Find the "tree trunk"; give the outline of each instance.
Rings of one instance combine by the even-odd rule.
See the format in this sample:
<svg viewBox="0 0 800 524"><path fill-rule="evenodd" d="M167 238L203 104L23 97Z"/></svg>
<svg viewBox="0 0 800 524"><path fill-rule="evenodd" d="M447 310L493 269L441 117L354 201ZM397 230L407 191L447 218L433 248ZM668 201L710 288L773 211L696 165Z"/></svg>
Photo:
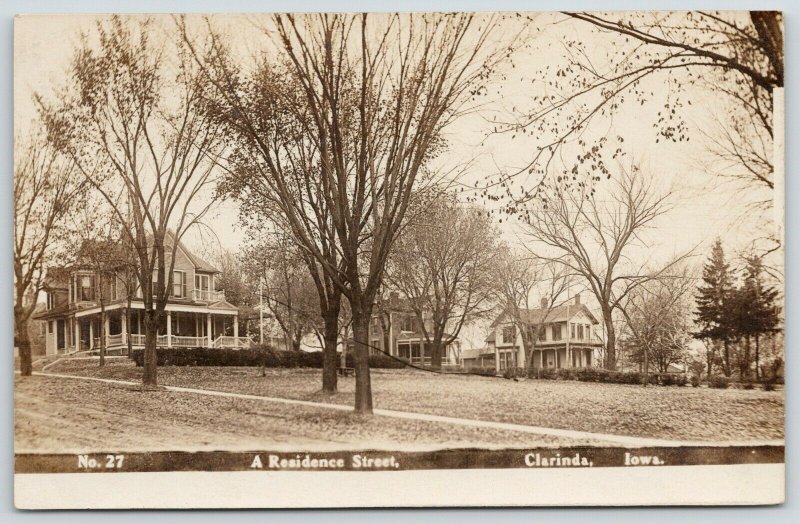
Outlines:
<svg viewBox="0 0 800 524"><path fill-rule="evenodd" d="M337 380L338 357L337 353L339 326L339 315L340 311L338 300L335 307L329 301L327 310L324 315L323 354L322 387L323 392L329 394L333 394L337 392Z"/></svg>
<svg viewBox="0 0 800 524"><path fill-rule="evenodd" d="M759 352L760 348L760 335L756 333L755 338L755 377L756 381L760 380L760 371L759 367L760 363L760 356Z"/></svg>
<svg viewBox="0 0 800 524"><path fill-rule="evenodd" d="M644 353L643 358L643 387L647 387L649 380L649 352L647 347L644 347L643 350Z"/></svg>
<svg viewBox="0 0 800 524"><path fill-rule="evenodd" d="M146 308L144 316L145 344L143 356L143 384L151 386L157 386L157 335L159 320L159 316L156 310Z"/></svg>
<svg viewBox="0 0 800 524"><path fill-rule="evenodd" d="M101 299L100 306L101 307L100 314L100 326L99 330L100 334L100 343L99 364L100 368L105 366L106 347L105 318L106 316L104 303Z"/></svg>
<svg viewBox="0 0 800 524"><path fill-rule="evenodd" d="M611 311L603 311L605 327L606 325L606 344L605 369L610 370L616 370L616 353L615 346L616 338Z"/></svg>
<svg viewBox="0 0 800 524"><path fill-rule="evenodd" d="M370 371L368 357L369 359L369 330L370 312L368 308L364 308L359 311L353 307L353 328L355 351L354 349L355 365L355 380L356 384L355 397L355 412L361 414L372 414L373 409L372 400Z"/></svg>
<svg viewBox="0 0 800 524"><path fill-rule="evenodd" d="M17 338L16 340L19 356L21 376L32 376L32 354L29 335L27 327L27 321L29 317L25 315L23 311L17 311L15 307L15 325L17 332Z"/></svg>
<svg viewBox="0 0 800 524"><path fill-rule="evenodd" d="M132 349L131 330L132 329L131 322L131 297L129 294L127 298L126 319L126 331L127 349L127 353L129 357L132 353Z"/></svg>
<svg viewBox="0 0 800 524"><path fill-rule="evenodd" d="M432 369L439 371L442 369L443 350L443 346L442 342L441 337L435 337L431 344L431 365Z"/></svg>
<svg viewBox="0 0 800 524"><path fill-rule="evenodd" d="M740 365L740 376L742 380L747 380L750 376L750 354L751 350L750 335L745 336L745 343L744 356Z"/></svg>
<svg viewBox="0 0 800 524"><path fill-rule="evenodd" d="M724 361L723 372L726 377L730 377L732 373L730 362L730 353L729 342L727 339L723 341L724 353L724 357L723 355Z"/></svg>

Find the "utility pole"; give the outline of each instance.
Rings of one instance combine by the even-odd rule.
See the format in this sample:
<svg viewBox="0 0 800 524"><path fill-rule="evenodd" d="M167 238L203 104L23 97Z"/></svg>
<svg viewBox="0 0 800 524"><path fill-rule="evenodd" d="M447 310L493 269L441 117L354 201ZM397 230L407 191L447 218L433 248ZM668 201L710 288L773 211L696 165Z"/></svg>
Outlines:
<svg viewBox="0 0 800 524"><path fill-rule="evenodd" d="M260 318L259 327L259 342L262 346L264 342L263 331L264 313L263 308L263 276L259 276L259 320Z"/></svg>

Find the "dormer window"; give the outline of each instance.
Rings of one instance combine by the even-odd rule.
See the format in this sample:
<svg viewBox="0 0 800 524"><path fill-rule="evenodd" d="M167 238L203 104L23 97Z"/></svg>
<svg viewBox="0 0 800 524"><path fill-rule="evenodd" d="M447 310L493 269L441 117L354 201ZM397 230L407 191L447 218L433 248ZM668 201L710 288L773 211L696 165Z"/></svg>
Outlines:
<svg viewBox="0 0 800 524"><path fill-rule="evenodd" d="M210 276L203 274L195 274L195 289L203 291L210 291L211 287L210 286Z"/></svg>
<svg viewBox="0 0 800 524"><path fill-rule="evenodd" d="M502 342L506 344L514 343L516 340L516 329L514 325L504 326L502 329Z"/></svg>
<svg viewBox="0 0 800 524"><path fill-rule="evenodd" d="M415 320L416 320L414 316L409 315L402 318L401 324L401 328L400 326L401 331L411 332L415 331Z"/></svg>
<svg viewBox="0 0 800 524"><path fill-rule="evenodd" d="M77 279L79 280L78 297L78 301L93 301L94 297L93 278L89 275L82 275Z"/></svg>
<svg viewBox="0 0 800 524"><path fill-rule="evenodd" d="M47 295L47 309L50 310L54 308L55 306L55 300L54 293L52 292L48 292Z"/></svg>

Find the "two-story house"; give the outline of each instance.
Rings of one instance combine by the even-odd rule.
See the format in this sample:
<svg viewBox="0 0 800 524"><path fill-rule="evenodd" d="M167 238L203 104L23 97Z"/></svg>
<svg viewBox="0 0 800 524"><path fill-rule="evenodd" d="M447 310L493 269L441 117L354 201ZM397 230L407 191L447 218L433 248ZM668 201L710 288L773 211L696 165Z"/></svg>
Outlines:
<svg viewBox="0 0 800 524"><path fill-rule="evenodd" d="M574 302L548 309L544 303L541 308L522 311L524 324L531 334L538 334L532 354L532 368L593 367L596 353L602 346L602 341L595 335L595 327L600 323L587 307L580 302L580 295L576 295ZM499 316L492 325L492 331L487 339L487 351L493 349L495 356L495 366L498 371L515 367L528 367L522 337L515 323L504 313Z"/></svg>
<svg viewBox="0 0 800 524"><path fill-rule="evenodd" d="M134 349L144 347L144 309L141 290L135 278L128 277L124 268L106 270L101 275L80 257L73 266L49 268L46 275L44 290L47 296L47 308L33 317L46 322L46 355L96 350L101 346L100 333L104 332L106 350L121 351L128 347L128 337ZM224 291L214 289L218 270L191 252L179 240L176 251L171 292L165 310L165 316L159 328L157 343L159 347L247 347L249 339L239 336L238 308L226 301ZM132 297L128 313L128 294ZM169 235L166 240L173 240L175 236ZM128 287L135 288L129 294ZM126 285L130 279L133 283Z"/></svg>
<svg viewBox="0 0 800 524"><path fill-rule="evenodd" d="M400 297L396 293L392 293L387 301L380 308L376 307L374 311L370 326L370 343L372 347L372 353L384 352L396 357L404 359L414 364L431 365L432 348L424 333L419 319L406 300ZM456 338L445 346L441 364L454 366L460 364L460 340ZM432 336L432 326L429 314L423 314L423 319L428 336ZM453 336L445 333L445 338L449 340Z"/></svg>

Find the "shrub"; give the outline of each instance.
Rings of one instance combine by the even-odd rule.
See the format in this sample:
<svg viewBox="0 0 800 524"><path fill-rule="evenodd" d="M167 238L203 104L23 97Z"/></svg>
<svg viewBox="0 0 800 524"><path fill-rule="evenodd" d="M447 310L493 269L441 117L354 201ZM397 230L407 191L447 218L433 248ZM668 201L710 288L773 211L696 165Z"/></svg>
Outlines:
<svg viewBox="0 0 800 524"><path fill-rule="evenodd" d="M275 368L305 367L314 368L322 368L322 352L301 352L276 350L267 346L260 346L251 348L235 350L227 348L157 348L157 362L159 366L230 366L253 367L263 366ZM131 357L138 367L143 365L143 350L133 350Z"/></svg>
<svg viewBox="0 0 800 524"><path fill-rule="evenodd" d="M376 353L368 356L369 367L373 369L402 369L406 367L409 362L404 359L389 356L382 353ZM346 361L347 367L355 368L355 355L351 352L349 352L346 357Z"/></svg>
<svg viewBox="0 0 800 524"><path fill-rule="evenodd" d="M546 380L552 380L557 379L557 370L552 368L538 368L534 369L530 369L528 375L529 378L536 378Z"/></svg>
<svg viewBox="0 0 800 524"><path fill-rule="evenodd" d="M503 378L510 379L523 378L527 376L527 371L525 368L517 367L507 368L503 373Z"/></svg>
<svg viewBox="0 0 800 524"><path fill-rule="evenodd" d="M690 380L691 382L692 387L699 387L701 383L701 379L699 375L692 375Z"/></svg>
<svg viewBox="0 0 800 524"><path fill-rule="evenodd" d="M497 373L494 367L472 367L467 373L475 374L483 376L496 376Z"/></svg>
<svg viewBox="0 0 800 524"><path fill-rule="evenodd" d="M773 391L776 389L775 384L773 381L768 381L763 383L762 387L764 391Z"/></svg>
<svg viewBox="0 0 800 524"><path fill-rule="evenodd" d="M721 376L710 376L708 382L710 387L720 389L726 389L730 386L730 381L727 377Z"/></svg>
<svg viewBox="0 0 800 524"><path fill-rule="evenodd" d="M753 390L755 386L753 382L749 381L742 384L742 389L749 390Z"/></svg>
<svg viewBox="0 0 800 524"><path fill-rule="evenodd" d="M661 375L660 376L660 381L662 385L667 386L674 386L672 385L681 386L685 386L687 382L686 376L682 374L674 374L666 373Z"/></svg>

